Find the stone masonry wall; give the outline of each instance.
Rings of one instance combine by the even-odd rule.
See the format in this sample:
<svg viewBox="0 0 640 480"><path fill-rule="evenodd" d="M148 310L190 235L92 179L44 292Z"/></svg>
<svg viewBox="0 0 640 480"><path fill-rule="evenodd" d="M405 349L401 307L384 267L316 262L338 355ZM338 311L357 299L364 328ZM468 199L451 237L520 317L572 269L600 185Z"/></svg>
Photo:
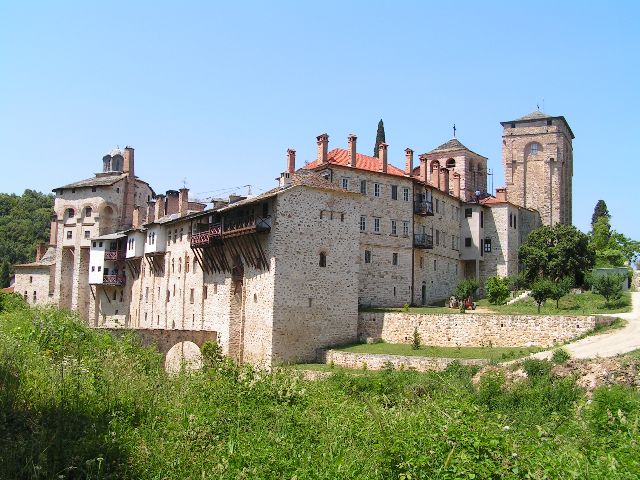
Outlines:
<svg viewBox="0 0 640 480"><path fill-rule="evenodd" d="M31 305L44 305L53 303L52 296L49 295L50 289L50 285L51 271L53 267L47 266L32 266L30 267L19 267L16 271L16 280L14 288L14 292L20 295Z"/></svg>
<svg viewBox="0 0 640 480"><path fill-rule="evenodd" d="M418 328L423 344L432 346L461 347L485 346L504 347L521 347L534 346L547 347L569 340L585 333L600 323L608 324L614 321L612 317L591 315L578 317L531 315L499 315L466 313L468 314L449 314L427 315L396 313L371 313L361 312L359 316L358 329L358 339L364 342L367 338L380 339L390 343L411 343L414 328Z"/></svg>
<svg viewBox="0 0 640 480"><path fill-rule="evenodd" d="M458 362L464 365L476 365L481 366L489 364L487 359L456 359L431 357L405 356L381 354L370 354L347 352L336 350L328 350L321 355L321 361L348 368L359 369L380 370L386 368L390 365L395 369L413 369L420 372L434 370L438 371L446 369L451 363Z"/></svg>

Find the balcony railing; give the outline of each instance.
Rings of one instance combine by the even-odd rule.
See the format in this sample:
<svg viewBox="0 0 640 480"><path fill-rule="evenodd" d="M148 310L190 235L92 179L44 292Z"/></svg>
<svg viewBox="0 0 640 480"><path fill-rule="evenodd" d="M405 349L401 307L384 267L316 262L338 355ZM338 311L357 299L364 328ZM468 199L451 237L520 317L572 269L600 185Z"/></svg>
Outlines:
<svg viewBox="0 0 640 480"><path fill-rule="evenodd" d="M201 247L209 245L213 239L220 238L221 236L221 224L216 224L211 226L208 230L192 234L191 237L190 243L192 247Z"/></svg>
<svg viewBox="0 0 640 480"><path fill-rule="evenodd" d="M426 201L414 201L414 213L425 216L430 216L434 215L433 210L433 203Z"/></svg>
<svg viewBox="0 0 640 480"><path fill-rule="evenodd" d="M433 236L426 234L415 234L414 239L414 247L416 248L429 249L433 249Z"/></svg>
<svg viewBox="0 0 640 480"><path fill-rule="evenodd" d="M107 260L111 261L124 260L126 257L126 252L121 250L118 250L114 251L105 251L104 254L104 259Z"/></svg>
<svg viewBox="0 0 640 480"><path fill-rule="evenodd" d="M126 277L123 275L104 275L103 278L103 282L101 282L105 285L116 286L124 286L126 282Z"/></svg>
<svg viewBox="0 0 640 480"><path fill-rule="evenodd" d="M223 235L238 235L246 233L258 233L271 231L271 216L266 217L258 217L233 221L225 221Z"/></svg>

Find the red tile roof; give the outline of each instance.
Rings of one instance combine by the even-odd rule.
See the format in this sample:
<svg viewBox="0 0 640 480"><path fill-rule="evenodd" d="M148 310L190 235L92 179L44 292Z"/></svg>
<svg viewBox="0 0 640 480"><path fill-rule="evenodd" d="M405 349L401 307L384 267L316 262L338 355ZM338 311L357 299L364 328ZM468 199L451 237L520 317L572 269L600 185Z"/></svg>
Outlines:
<svg viewBox="0 0 640 480"><path fill-rule="evenodd" d="M357 153L356 156L356 168L358 169L383 173L380 171L381 163L381 159ZM328 152L327 158L329 164L345 166L349 166L349 150L337 148ZM401 169L388 163L387 170L387 174L399 176L405 176L405 172ZM321 166L320 160L316 160L304 166L305 169L313 169Z"/></svg>
<svg viewBox="0 0 640 480"><path fill-rule="evenodd" d="M14 293L14 286L12 286L10 287L0 289L5 293Z"/></svg>

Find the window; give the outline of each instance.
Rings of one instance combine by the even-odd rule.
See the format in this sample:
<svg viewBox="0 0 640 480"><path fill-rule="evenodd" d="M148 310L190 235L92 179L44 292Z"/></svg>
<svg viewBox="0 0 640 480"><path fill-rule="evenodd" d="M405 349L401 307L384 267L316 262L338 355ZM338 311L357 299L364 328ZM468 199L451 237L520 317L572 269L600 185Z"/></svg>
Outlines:
<svg viewBox="0 0 640 480"><path fill-rule="evenodd" d="M423 269L424 267L424 257L420 257L419 264L420 268Z"/></svg>
<svg viewBox="0 0 640 480"><path fill-rule="evenodd" d="M397 293L397 289L395 285L393 288L393 296L395 297Z"/></svg>
<svg viewBox="0 0 640 480"><path fill-rule="evenodd" d="M33 283L33 278L31 275L29 278L29 283Z"/></svg>
<svg viewBox="0 0 640 480"><path fill-rule="evenodd" d="M468 248L472 246L472 238L470 237L466 237L465 240L465 247Z"/></svg>
<svg viewBox="0 0 640 480"><path fill-rule="evenodd" d="M92 207L86 207L85 210L85 217L89 218L92 217Z"/></svg>
<svg viewBox="0 0 640 480"><path fill-rule="evenodd" d="M91 191L94 192L98 191L96 190L98 189L94 186L95 187L92 187Z"/></svg>
<svg viewBox="0 0 640 480"><path fill-rule="evenodd" d="M512 227L513 225L513 216L510 212L509 214L509 227Z"/></svg>
<svg viewBox="0 0 640 480"><path fill-rule="evenodd" d="M552 126L553 123L551 119L548 119L546 123L548 127L549 126Z"/></svg>
<svg viewBox="0 0 640 480"><path fill-rule="evenodd" d="M360 183L360 192L361 194L366 195L367 193L367 181L365 180L361 180Z"/></svg>
<svg viewBox="0 0 640 480"><path fill-rule="evenodd" d="M446 168L450 169L455 168L456 163L454 159L448 159L446 162Z"/></svg>
<svg viewBox="0 0 640 480"><path fill-rule="evenodd" d="M397 235L397 221L395 220L391 220L391 235Z"/></svg>
<svg viewBox="0 0 640 480"><path fill-rule="evenodd" d="M116 189L116 193L120 193L120 190L118 186Z"/></svg>
<svg viewBox="0 0 640 480"><path fill-rule="evenodd" d="M539 144L535 143L532 143L530 146L530 154L533 155L537 155L539 150Z"/></svg>
<svg viewBox="0 0 640 480"><path fill-rule="evenodd" d="M436 271L437 269L437 261L435 258L433 261L433 270Z"/></svg>
<svg viewBox="0 0 640 480"><path fill-rule="evenodd" d="M183 239L183 229L181 226L179 234L179 240L182 241Z"/></svg>
<svg viewBox="0 0 640 480"><path fill-rule="evenodd" d="M92 266L91 269L92 272L95 272L95 266Z"/></svg>
<svg viewBox="0 0 640 480"><path fill-rule="evenodd" d="M92 242L92 247L94 247L95 249L96 245L96 242L94 242L96 241Z"/></svg>
<svg viewBox="0 0 640 480"><path fill-rule="evenodd" d="M149 287L146 287L145 290L145 302L147 302L148 304L149 296Z"/></svg>
<svg viewBox="0 0 640 480"><path fill-rule="evenodd" d="M483 228L484 218L483 212L481 209L480 214L480 228Z"/></svg>
<svg viewBox="0 0 640 480"><path fill-rule="evenodd" d="M73 218L75 214L75 212L73 208L67 208L65 212L66 217L69 218Z"/></svg>
<svg viewBox="0 0 640 480"><path fill-rule="evenodd" d="M370 264L371 262L371 251L369 250L365 250L364 255L364 263L366 264Z"/></svg>
<svg viewBox="0 0 640 480"><path fill-rule="evenodd" d="M185 261L185 273L189 273L190 267L190 260L188 255L187 254Z"/></svg>
<svg viewBox="0 0 640 480"><path fill-rule="evenodd" d="M37 292L35 291L33 291L33 303L36 303L37 299Z"/></svg>
<svg viewBox="0 0 640 480"><path fill-rule="evenodd" d="M348 178L342 178L342 188L346 190L348 190L349 185L349 181Z"/></svg>
<svg viewBox="0 0 640 480"><path fill-rule="evenodd" d="M380 218L374 218L374 233L380 233Z"/></svg>
<svg viewBox="0 0 640 480"><path fill-rule="evenodd" d="M208 290L206 285L204 286L203 287L203 299L207 299L208 294Z"/></svg>
<svg viewBox="0 0 640 480"><path fill-rule="evenodd" d="M72 239L73 235L73 234L72 230L68 230L66 236L67 239Z"/></svg>
<svg viewBox="0 0 640 480"><path fill-rule="evenodd" d="M101 240L99 243L99 247L102 248L103 247L103 243Z"/></svg>
<svg viewBox="0 0 640 480"><path fill-rule="evenodd" d="M513 222L513 227L516 228L517 228L517 217L518 216L514 215Z"/></svg>
<svg viewBox="0 0 640 480"><path fill-rule="evenodd" d="M319 259L319 266L322 267L326 267L326 253L324 252L320 252Z"/></svg>
<svg viewBox="0 0 640 480"><path fill-rule="evenodd" d="M366 218L365 216L361 216L360 219L360 231L366 231Z"/></svg>
<svg viewBox="0 0 640 480"><path fill-rule="evenodd" d="M403 236L407 237L409 234L409 222L407 221L403 221Z"/></svg>
<svg viewBox="0 0 640 480"><path fill-rule="evenodd" d="M98 270L97 268L98 272L100 272L102 268L101 266L98 266Z"/></svg>
<svg viewBox="0 0 640 480"><path fill-rule="evenodd" d="M397 200L398 198L398 186L396 185L392 185L391 188L391 196L392 200Z"/></svg>
<svg viewBox="0 0 640 480"><path fill-rule="evenodd" d="M85 239L89 239L90 237L90 232L89 230L85 230L84 233L84 237Z"/></svg>
<svg viewBox="0 0 640 480"><path fill-rule="evenodd" d="M435 244L438 245L440 244L440 231L436 229L435 232Z"/></svg>
<svg viewBox="0 0 640 480"><path fill-rule="evenodd" d="M465 218L471 218L472 216L472 209L470 208L465 208Z"/></svg>
<svg viewBox="0 0 640 480"><path fill-rule="evenodd" d="M380 188L380 184L378 183L374 183L374 196L376 197L380 197L380 193L381 189Z"/></svg>
<svg viewBox="0 0 640 480"><path fill-rule="evenodd" d="M439 213L440 208L439 207L439 199L435 199L435 212L438 213Z"/></svg>
<svg viewBox="0 0 640 480"><path fill-rule="evenodd" d="M166 303L169 303L170 299L170 290L167 289L166 294Z"/></svg>
<svg viewBox="0 0 640 480"><path fill-rule="evenodd" d="M451 235L451 249L454 250L455 250L455 236L453 235Z"/></svg>
<svg viewBox="0 0 640 480"><path fill-rule="evenodd" d="M393 253L392 256L392 265L397 266L398 264L398 253Z"/></svg>
<svg viewBox="0 0 640 480"><path fill-rule="evenodd" d="M403 200L406 202L410 201L409 200L409 188L405 187L403 189Z"/></svg>
<svg viewBox="0 0 640 480"><path fill-rule="evenodd" d="M194 302L194 288L191 288L190 291L190 303L193 304Z"/></svg>
<svg viewBox="0 0 640 480"><path fill-rule="evenodd" d="M490 238L485 238L484 243L484 252L486 252L488 253L492 251L492 247L491 240Z"/></svg>

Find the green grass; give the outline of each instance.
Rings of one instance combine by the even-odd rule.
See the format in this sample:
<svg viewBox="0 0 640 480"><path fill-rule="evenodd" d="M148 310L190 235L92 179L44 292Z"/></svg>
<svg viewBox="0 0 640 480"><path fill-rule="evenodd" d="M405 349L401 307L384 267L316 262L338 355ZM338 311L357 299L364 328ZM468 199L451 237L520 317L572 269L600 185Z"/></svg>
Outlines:
<svg viewBox="0 0 640 480"><path fill-rule="evenodd" d="M626 292L618 303L610 306L605 305L605 302L602 296L590 292L586 292L581 294L569 294L561 298L557 309L555 300L547 300L541 309L540 314L547 315L583 315L627 312L631 311L631 298L630 293ZM478 306L489 309L494 312L504 314L537 314L537 304L530 298L510 305L502 305L498 306L489 304L488 299L482 299L478 302Z"/></svg>
<svg viewBox="0 0 640 480"><path fill-rule="evenodd" d="M86 328L73 316L62 311L19 308L0 313L0 478L5 479L226 479L432 479L493 478L514 479L587 478L592 480L633 479L640 470L640 392L624 387L597 388L590 403L572 378L555 378L546 362L525 361L530 377L507 387L502 373L485 375L479 385L472 384L474 369L455 364L441 372L382 371L353 373L339 369L327 379L303 382L295 369L284 368L266 372L224 361L214 363L203 371L169 376L162 371L162 357L151 349L140 347L133 336L118 338Z"/></svg>
<svg viewBox="0 0 640 480"><path fill-rule="evenodd" d="M446 347L424 346L416 350L409 344L394 344L382 342L381 343L365 344L359 344L337 348L337 350L356 353L382 354L416 356L452 358L461 359L486 359L496 361L519 358L541 350L540 348L534 347L459 347Z"/></svg>

